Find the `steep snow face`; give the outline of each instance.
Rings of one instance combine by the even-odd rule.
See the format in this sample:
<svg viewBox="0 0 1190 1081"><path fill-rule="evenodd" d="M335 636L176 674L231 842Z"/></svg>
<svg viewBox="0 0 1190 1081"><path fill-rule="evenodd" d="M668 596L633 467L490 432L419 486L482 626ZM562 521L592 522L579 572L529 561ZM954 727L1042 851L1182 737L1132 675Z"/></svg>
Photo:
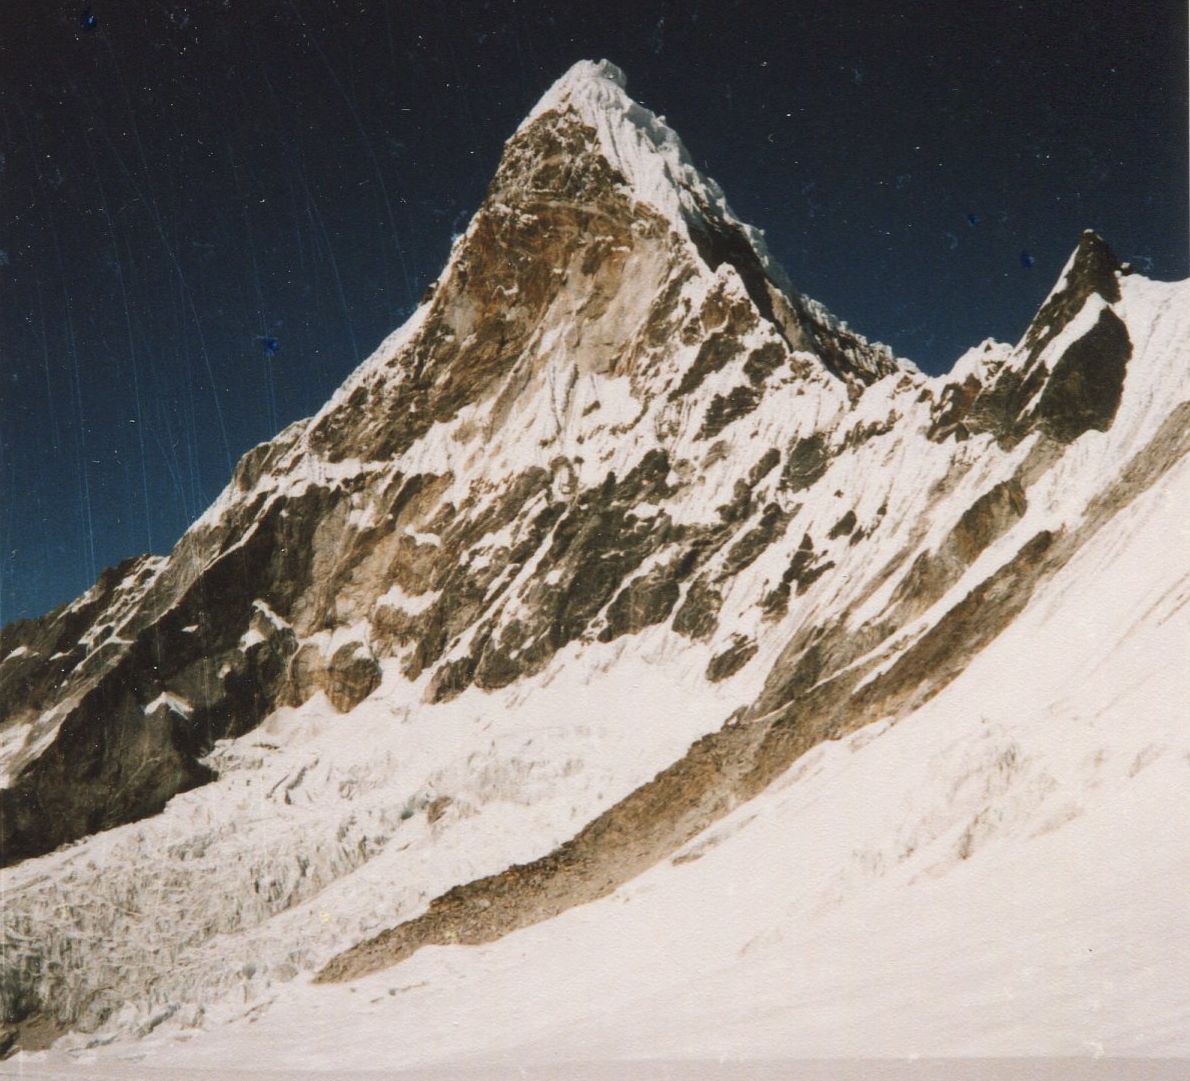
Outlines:
<svg viewBox="0 0 1190 1081"><path fill-rule="evenodd" d="M905 718L953 681L1109 523L1175 466L1187 448L1187 289L1124 275L1098 237L1085 236L1061 281L1017 347L987 343L948 377L930 380L793 293L661 122L630 102L609 65L579 65L553 89L509 142L488 196L425 302L317 414L244 456L229 487L166 560L130 565L64 611L0 633L0 750L9 771L0 799L6 862L5 870L3 1016L26 1031L145 1033L162 1024L212 1025L304 986L312 970L340 979L393 964L436 942L482 943L611 893L762 792L805 753L868 722Z"/></svg>

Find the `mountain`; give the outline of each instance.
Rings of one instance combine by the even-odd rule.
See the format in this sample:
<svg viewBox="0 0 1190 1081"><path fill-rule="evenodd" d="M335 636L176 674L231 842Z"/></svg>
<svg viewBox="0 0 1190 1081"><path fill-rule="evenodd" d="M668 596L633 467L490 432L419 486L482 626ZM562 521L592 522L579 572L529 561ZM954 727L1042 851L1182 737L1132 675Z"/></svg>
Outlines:
<svg viewBox="0 0 1190 1081"><path fill-rule="evenodd" d="M785 944L830 925L837 941L846 904L890 928L927 895L951 916L942 943L973 940L963 912L1011 924L1022 912L982 901L967 869L981 866L1044 887L1071 846L1116 843L1177 788L1187 595L1175 556L1190 434L1187 285L1144 280L1088 231L1019 344L983 343L932 379L801 295L662 120L632 102L614 65L582 62L555 84L510 139L483 204L414 315L353 373L322 410L245 455L226 489L166 558L138 557L108 572L73 605L0 631L0 839L4 935L0 1004L14 1047L135 1040L226 1070L252 1038L339 1066L341 1027L366 1020L342 980L377 989L374 1024L442 1032L439 1048L394 1048L393 1064L517 1047L616 1055L606 1031L575 1023L600 982L631 975L644 1007L620 1018L635 1058L688 1046L829 1054L829 1025L794 1008ZM434 946L491 944L478 954L553 991L522 1017L499 996L510 976L474 968L485 1008ZM722 1032L675 988L703 981L746 1003L748 989L805 1024L793 1032L744 1010ZM1185 828L1165 822L1141 881L1159 899L1187 880ZM1059 904L1060 916L1133 931L1123 904L1106 909L1078 893ZM966 1043L951 1031L954 1053L985 1052L1027 1015L1004 1008ZM875 953L886 975L925 947L911 935L885 935ZM691 931L690 950L648 957L641 929ZM1147 1044L1123 1025L1117 1052L1166 1047L1177 1029L1163 1019ZM433 990L401 998L401 964L433 972ZM453 1000L476 1009L475 1034L449 1037ZM1134 754L1136 801L1117 798L1119 764ZM986 992L955 960L947 996ZM822 992L841 970L836 957L808 986ZM1068 1048L1077 1020L1037 1046ZM1106 1001L1126 994L1118 965ZM1015 863L1008 843L1038 838Z"/></svg>

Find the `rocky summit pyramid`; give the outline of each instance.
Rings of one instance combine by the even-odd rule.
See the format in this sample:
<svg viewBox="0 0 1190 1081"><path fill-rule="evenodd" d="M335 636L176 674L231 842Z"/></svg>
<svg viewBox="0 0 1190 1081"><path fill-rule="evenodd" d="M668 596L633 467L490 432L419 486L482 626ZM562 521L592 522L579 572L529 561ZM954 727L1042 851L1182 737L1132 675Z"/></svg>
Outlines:
<svg viewBox="0 0 1190 1081"><path fill-rule="evenodd" d="M684 867L722 841L715 824L797 781L817 744L909 725L1000 638L1084 583L1105 580L1160 493L1185 490L1190 429L1187 289L1132 275L1089 231L1019 344L982 343L936 379L861 337L797 290L664 123L625 95L623 74L608 62L577 64L550 90L509 140L485 200L413 316L352 374L321 411L247 453L226 489L167 557L139 556L107 572L75 603L0 631L0 838L4 948L0 1000L11 1043L197 1031L278 1000L317 1003L330 984L384 970L435 944L482 944L607 897L656 866ZM965 817L918 838L966 859L1007 821L996 805L1021 762L999 747L974 804L953 793ZM1096 628L1073 626L1067 691L1074 687ZM1037 671L1004 662L995 679L1027 690ZM891 818L901 812L892 794L849 790ZM984 703L963 699L960 713L978 718Z"/></svg>

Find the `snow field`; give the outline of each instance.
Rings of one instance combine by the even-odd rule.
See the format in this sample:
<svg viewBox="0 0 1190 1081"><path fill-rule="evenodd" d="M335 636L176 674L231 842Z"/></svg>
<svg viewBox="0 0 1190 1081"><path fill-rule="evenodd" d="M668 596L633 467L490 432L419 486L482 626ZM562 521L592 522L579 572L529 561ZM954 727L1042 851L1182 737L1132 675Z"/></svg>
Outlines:
<svg viewBox="0 0 1190 1081"><path fill-rule="evenodd" d="M343 987L291 984L267 1014L193 1039L175 1032L137 1050L155 1065L227 1067L249 1055L278 1069L361 1069L466 1066L488 1071L586 1061L776 1060L842 1056L1168 1056L1189 1054L1190 1010L1190 823L1179 812L1190 776L1190 739L1183 710L1190 688L1183 652L1190 630L1190 577L1167 544L1190 492L1190 464L1184 462L1162 487L1140 498L1046 585L1043 596L935 700L894 726L882 721L809 753L781 780L662 864L609 897L484 947L427 948L396 968Z"/></svg>

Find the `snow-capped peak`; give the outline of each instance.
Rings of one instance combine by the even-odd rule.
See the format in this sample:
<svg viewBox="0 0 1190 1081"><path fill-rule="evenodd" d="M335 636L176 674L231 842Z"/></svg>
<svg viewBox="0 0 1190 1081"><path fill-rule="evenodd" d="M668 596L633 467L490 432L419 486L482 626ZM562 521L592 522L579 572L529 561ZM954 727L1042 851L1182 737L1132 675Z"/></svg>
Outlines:
<svg viewBox="0 0 1190 1081"><path fill-rule="evenodd" d="M599 61L579 60L555 81L522 123L522 127L526 126L543 113L570 104L580 107L579 102L586 100L598 102L602 96L605 100L615 98L617 90L623 98L627 83L626 76L620 68L609 60L604 59Z"/></svg>
<svg viewBox="0 0 1190 1081"><path fill-rule="evenodd" d="M544 94L517 131L525 130L546 114L571 110L577 113L581 121L595 129L603 156L624 178L637 196L662 210L676 211L676 193L686 187L712 193L722 200L722 193L714 182L702 176L694 166L678 135L660 118L634 101L626 92L626 78L622 70L607 60L596 61L583 60L574 65Z"/></svg>
<svg viewBox="0 0 1190 1081"><path fill-rule="evenodd" d="M612 62L583 60L572 66L545 94L518 129L510 145L531 134L536 125L566 116L594 132L595 139L585 136L591 149L610 167L614 179L636 203L656 210L712 270L727 262L735 269L754 303L788 340L823 355L840 354L835 360L825 360L829 368L849 371L863 382L894 370L913 370L897 362L885 347L866 342L798 292L789 276L769 252L761 231L741 221L731 210L720 186L697 168L679 136L665 121L627 95L625 74Z"/></svg>
<svg viewBox="0 0 1190 1081"><path fill-rule="evenodd" d="M699 171L677 133L664 120L632 99L626 92L627 79L620 68L606 59L579 61L557 80L528 115L517 131L523 131L545 114L572 110L597 133L600 151L611 166L622 175L637 201L651 205L676 224L713 215L743 230L772 278L779 281L785 276L768 254L761 232L740 222L730 210L720 185Z"/></svg>

